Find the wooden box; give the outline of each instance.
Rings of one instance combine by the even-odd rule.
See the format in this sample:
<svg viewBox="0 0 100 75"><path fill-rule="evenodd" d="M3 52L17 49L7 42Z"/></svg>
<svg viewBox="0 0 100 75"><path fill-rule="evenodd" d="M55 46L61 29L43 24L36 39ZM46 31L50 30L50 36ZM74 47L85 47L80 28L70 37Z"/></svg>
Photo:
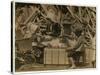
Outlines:
<svg viewBox="0 0 100 75"><path fill-rule="evenodd" d="M68 60L67 53L65 49L63 48L45 48L44 51L44 64L60 64L58 65L64 64L62 65L67 64L69 63Z"/></svg>

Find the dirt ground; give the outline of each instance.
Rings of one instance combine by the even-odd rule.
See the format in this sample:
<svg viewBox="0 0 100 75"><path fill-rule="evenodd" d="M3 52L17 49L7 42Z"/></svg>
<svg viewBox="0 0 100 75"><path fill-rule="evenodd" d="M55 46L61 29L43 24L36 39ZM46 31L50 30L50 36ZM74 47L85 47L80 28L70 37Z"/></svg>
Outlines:
<svg viewBox="0 0 100 75"><path fill-rule="evenodd" d="M38 64L29 64L21 66L21 67L15 71L19 72L22 71L20 72L24 71L22 72L27 71L40 71L53 70L65 70L70 69L70 65L53 65L55 64L52 65L48 64L50 65ZM81 64L79 65L74 69L79 69L92 68L91 66L90 68L88 64L84 64L84 65Z"/></svg>

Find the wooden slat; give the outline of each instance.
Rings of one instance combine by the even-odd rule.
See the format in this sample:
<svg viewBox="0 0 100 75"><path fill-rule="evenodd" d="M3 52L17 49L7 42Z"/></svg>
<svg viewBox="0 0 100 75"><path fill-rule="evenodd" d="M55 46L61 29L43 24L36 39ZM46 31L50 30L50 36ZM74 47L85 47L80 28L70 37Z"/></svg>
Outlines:
<svg viewBox="0 0 100 75"><path fill-rule="evenodd" d="M59 50L59 64L65 64L65 50Z"/></svg>
<svg viewBox="0 0 100 75"><path fill-rule="evenodd" d="M59 64L58 59L58 49L54 49L52 50L53 52L53 59L52 57L53 61L53 64Z"/></svg>

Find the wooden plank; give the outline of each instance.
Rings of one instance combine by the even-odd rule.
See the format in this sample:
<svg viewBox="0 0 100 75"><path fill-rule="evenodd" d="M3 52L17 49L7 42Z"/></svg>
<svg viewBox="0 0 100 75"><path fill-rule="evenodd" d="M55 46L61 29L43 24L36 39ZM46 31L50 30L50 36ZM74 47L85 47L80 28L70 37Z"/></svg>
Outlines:
<svg viewBox="0 0 100 75"><path fill-rule="evenodd" d="M53 59L52 57L53 61L52 65L53 64L59 64L58 59L59 55L58 54L58 50L60 49L53 49L52 51L53 55Z"/></svg>
<svg viewBox="0 0 100 75"><path fill-rule="evenodd" d="M52 50L48 49L45 49L44 52L44 64L51 64L52 62Z"/></svg>
<svg viewBox="0 0 100 75"><path fill-rule="evenodd" d="M66 61L64 60L66 60L65 55L65 50L63 49L61 50L59 50L59 64L65 64Z"/></svg>

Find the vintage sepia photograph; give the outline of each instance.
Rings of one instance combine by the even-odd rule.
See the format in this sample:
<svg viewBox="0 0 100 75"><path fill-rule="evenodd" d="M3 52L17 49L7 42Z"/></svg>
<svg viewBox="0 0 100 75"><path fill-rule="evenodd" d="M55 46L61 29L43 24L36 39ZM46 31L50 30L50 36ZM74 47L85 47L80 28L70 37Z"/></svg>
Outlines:
<svg viewBox="0 0 100 75"><path fill-rule="evenodd" d="M15 5L15 25L14 27L12 22L12 31L14 28L15 32L15 39L13 39L12 40L13 45L14 43L15 45L15 49L13 46L12 50L12 54L13 54L14 51L15 57L12 55L12 60L12 64L15 64L15 72L19 72L36 71L56 70L61 70L76 69L95 68L96 68L96 7L82 6L78 6L62 5L50 4L46 4L30 3L16 2ZM14 38L13 33L12 36ZM15 43L13 41L14 40L15 40ZM13 62L14 59L15 62ZM12 15L13 17L13 12Z"/></svg>

